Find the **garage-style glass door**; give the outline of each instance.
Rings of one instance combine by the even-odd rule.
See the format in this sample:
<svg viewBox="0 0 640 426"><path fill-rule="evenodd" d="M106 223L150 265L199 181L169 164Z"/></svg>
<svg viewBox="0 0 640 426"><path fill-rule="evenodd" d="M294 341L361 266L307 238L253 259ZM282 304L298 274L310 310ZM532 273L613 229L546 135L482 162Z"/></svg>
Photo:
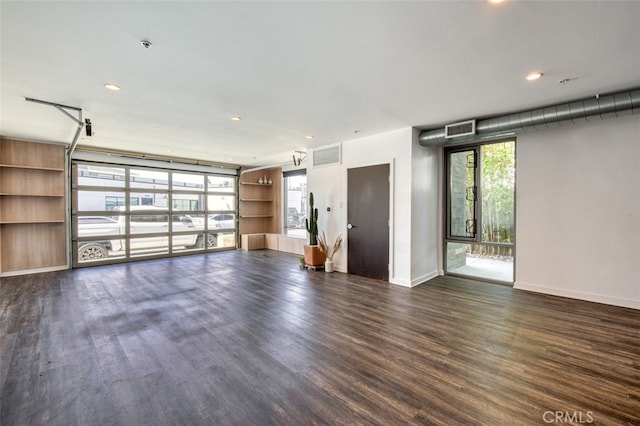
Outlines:
<svg viewBox="0 0 640 426"><path fill-rule="evenodd" d="M515 140L511 140L450 148L445 151L446 165L446 202L445 269L447 273L462 275L489 280L510 283L514 282L515 204Z"/></svg>
<svg viewBox="0 0 640 426"><path fill-rule="evenodd" d="M72 241L74 266L125 261L138 258L163 257L183 253L236 248L237 232L237 177L202 173L75 161L72 170Z"/></svg>

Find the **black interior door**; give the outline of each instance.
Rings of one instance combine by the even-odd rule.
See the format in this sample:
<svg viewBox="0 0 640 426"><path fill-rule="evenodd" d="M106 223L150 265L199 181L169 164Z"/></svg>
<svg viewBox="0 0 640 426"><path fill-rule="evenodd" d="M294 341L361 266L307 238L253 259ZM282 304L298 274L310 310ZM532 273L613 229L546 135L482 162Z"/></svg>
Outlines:
<svg viewBox="0 0 640 426"><path fill-rule="evenodd" d="M389 280L389 175L390 168L389 164L378 165L348 169L348 198L347 202L348 236L348 272L354 274L382 280Z"/></svg>

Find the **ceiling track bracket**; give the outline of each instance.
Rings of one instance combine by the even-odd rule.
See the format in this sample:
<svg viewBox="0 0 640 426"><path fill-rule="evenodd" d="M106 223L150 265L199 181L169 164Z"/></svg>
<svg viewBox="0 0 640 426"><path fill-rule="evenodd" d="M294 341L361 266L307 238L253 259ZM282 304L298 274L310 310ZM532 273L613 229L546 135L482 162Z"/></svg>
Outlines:
<svg viewBox="0 0 640 426"><path fill-rule="evenodd" d="M69 159L70 158L77 145L80 133L85 123L82 118L82 109L80 108L37 99L25 97L25 101L37 103L52 106L64 114L77 124L77 128L75 133L71 144L68 150ZM71 110L76 112L78 114L78 118L74 117L68 110ZM85 125L90 126L89 121Z"/></svg>

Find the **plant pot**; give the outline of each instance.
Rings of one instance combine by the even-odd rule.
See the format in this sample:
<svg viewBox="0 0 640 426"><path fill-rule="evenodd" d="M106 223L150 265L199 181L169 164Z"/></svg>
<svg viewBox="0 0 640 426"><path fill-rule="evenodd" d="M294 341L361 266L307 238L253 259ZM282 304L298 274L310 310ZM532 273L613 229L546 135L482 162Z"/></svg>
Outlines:
<svg viewBox="0 0 640 426"><path fill-rule="evenodd" d="M318 245L304 245L304 256L306 265L309 266L318 267L323 266L326 259L325 253L320 250Z"/></svg>
<svg viewBox="0 0 640 426"><path fill-rule="evenodd" d="M332 260L326 260L325 263L325 271L328 272L334 272L334 265Z"/></svg>

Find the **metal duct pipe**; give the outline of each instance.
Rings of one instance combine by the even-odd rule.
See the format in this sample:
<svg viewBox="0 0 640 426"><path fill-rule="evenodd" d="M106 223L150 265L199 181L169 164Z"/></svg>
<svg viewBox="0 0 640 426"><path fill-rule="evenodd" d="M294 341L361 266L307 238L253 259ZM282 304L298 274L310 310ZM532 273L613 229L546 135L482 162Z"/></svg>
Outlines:
<svg viewBox="0 0 640 426"><path fill-rule="evenodd" d="M468 137L446 139L444 127L439 129L422 131L419 136L419 143L424 146L439 145L449 141L454 142L489 136L548 128L559 127L562 123L588 121L588 118L598 116L602 119L640 113L640 89L632 89L632 90L594 97L567 103L554 105L532 110L476 121L476 135Z"/></svg>

